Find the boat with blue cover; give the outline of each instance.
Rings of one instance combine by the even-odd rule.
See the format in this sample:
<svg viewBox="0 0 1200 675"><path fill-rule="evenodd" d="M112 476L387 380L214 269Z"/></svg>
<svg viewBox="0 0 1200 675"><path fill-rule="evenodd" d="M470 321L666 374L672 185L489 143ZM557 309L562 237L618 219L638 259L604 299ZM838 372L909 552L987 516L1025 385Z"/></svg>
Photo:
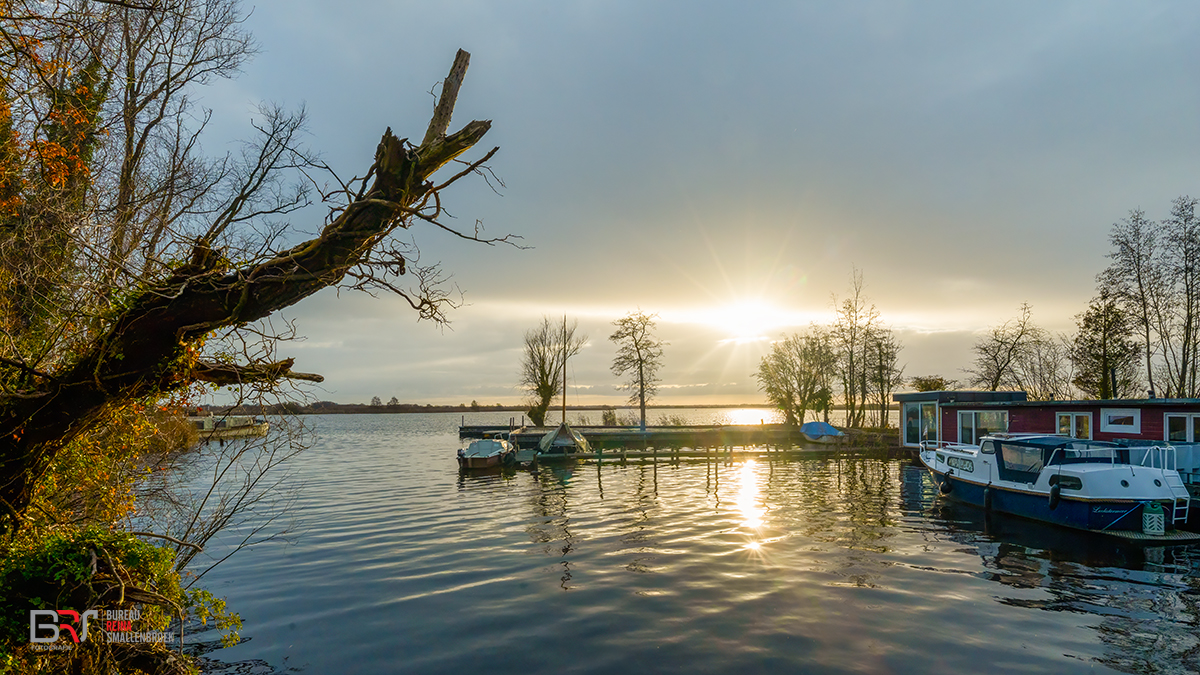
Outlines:
<svg viewBox="0 0 1200 675"><path fill-rule="evenodd" d="M817 421L811 421L801 425L800 432L808 442L813 443L831 444L838 443L846 439L844 432L825 422Z"/></svg>
<svg viewBox="0 0 1200 675"><path fill-rule="evenodd" d="M1134 539L1200 539L1200 535L1178 530L1188 519L1190 495L1180 475L1176 449L1168 444L1125 446L1118 443L1075 439L1060 435L999 433L982 437L978 446L931 441L921 444L920 461L930 470L943 496L999 512L1089 531L1107 533Z"/></svg>

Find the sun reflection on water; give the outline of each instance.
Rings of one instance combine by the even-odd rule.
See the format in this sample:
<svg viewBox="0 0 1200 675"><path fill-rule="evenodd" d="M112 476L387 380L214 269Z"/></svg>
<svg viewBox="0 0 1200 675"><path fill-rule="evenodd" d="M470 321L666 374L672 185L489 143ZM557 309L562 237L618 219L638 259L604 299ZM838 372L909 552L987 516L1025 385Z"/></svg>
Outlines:
<svg viewBox="0 0 1200 675"><path fill-rule="evenodd" d="M766 510L759 503L759 487L756 472L757 462L751 459L744 462L739 470L739 487L736 502L737 507L744 519L740 526L757 530L763 526L762 516Z"/></svg>
<svg viewBox="0 0 1200 675"><path fill-rule="evenodd" d="M733 409L725 412L721 423L732 425L749 425L765 423L769 424L777 422L778 411L764 408L745 408L743 409Z"/></svg>

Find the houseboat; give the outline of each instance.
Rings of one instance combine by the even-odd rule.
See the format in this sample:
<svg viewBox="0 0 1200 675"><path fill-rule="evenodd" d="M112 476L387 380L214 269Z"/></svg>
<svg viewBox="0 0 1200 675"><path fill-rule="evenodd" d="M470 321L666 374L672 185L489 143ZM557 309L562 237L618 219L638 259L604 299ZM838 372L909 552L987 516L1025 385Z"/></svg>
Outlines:
<svg viewBox="0 0 1200 675"><path fill-rule="evenodd" d="M1200 493L1200 399L1133 399L1077 401L1029 401L1024 392L932 391L894 395L901 406L901 445L919 450L920 460L933 474L943 495L991 509L1087 530L1131 533L1144 531L1143 517L1161 512L1167 533L1183 525L1200 504L1191 503Z"/></svg>

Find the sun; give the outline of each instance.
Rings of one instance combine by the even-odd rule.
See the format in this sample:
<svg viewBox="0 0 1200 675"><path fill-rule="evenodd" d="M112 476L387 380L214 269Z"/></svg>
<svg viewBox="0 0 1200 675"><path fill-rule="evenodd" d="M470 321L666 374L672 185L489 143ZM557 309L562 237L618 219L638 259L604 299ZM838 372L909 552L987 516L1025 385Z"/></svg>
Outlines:
<svg viewBox="0 0 1200 675"><path fill-rule="evenodd" d="M780 310L764 302L756 300L748 300L729 305L718 313L723 315L721 325L730 333L730 340L741 343L768 339L768 334L782 327L787 322Z"/></svg>
<svg viewBox="0 0 1200 675"><path fill-rule="evenodd" d="M789 330L794 330L818 318L818 313L806 311L784 309L770 301L759 298L746 298L712 306L696 307L681 311L670 312L671 318L682 323L689 323L706 327L721 335L720 343L739 345L772 341Z"/></svg>
<svg viewBox="0 0 1200 675"><path fill-rule="evenodd" d="M770 340L772 336L790 323L790 317L783 311L767 302L756 299L746 299L702 310L697 321L726 335L722 342L740 344Z"/></svg>

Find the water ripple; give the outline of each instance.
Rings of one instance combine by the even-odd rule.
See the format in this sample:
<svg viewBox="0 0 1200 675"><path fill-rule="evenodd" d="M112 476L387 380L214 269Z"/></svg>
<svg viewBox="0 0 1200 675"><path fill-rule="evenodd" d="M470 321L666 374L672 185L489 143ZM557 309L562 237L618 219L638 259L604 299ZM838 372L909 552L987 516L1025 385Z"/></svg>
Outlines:
<svg viewBox="0 0 1200 675"><path fill-rule="evenodd" d="M294 464L304 489L295 506L304 534L294 546L270 544L237 554L205 579L244 616L249 643L211 653L220 663L321 673L619 673L644 672L731 673L1194 672L1200 647L1196 633L1198 588L1194 548L1133 548L1027 523L994 522L976 511L941 505L927 475L898 459L820 457L586 465L460 476L453 461L459 415L315 417L320 440Z"/></svg>

